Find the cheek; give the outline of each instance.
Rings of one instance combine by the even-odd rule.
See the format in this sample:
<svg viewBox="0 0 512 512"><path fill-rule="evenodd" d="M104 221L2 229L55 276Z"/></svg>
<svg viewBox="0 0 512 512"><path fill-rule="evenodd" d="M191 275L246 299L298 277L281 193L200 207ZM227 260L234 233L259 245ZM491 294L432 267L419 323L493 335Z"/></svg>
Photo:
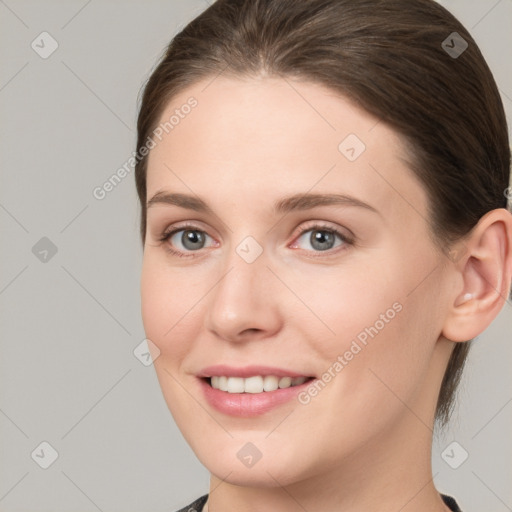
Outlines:
<svg viewBox="0 0 512 512"><path fill-rule="evenodd" d="M435 297L435 281L412 292L420 279L415 266L396 257L388 260L387 265L375 269L375 265L363 271L338 271L321 279L307 279L304 273L296 283L297 294L301 297L315 315L305 315L299 327L304 339L309 340L320 364L316 369L326 384L323 389L330 388L333 394L327 393L338 404L351 400L350 407L354 407L352 418L361 418L369 404L380 410L387 409L386 415L401 405L399 397L403 399L412 398L428 368L431 355L438 337L437 328L438 321L428 297Z"/></svg>
<svg viewBox="0 0 512 512"><path fill-rule="evenodd" d="M153 364L165 400L177 424L190 436L189 443L197 436L193 424L193 415L202 415L201 410L194 408L195 402L191 406L190 396L183 388L183 377L180 373L180 366L194 344L193 340L199 338L196 332L202 321L198 316L199 308L194 306L205 291L190 283L190 270L183 272L176 268L171 269L164 257L148 250L144 255L141 277L141 306L143 325L146 336L158 347L159 353Z"/></svg>
<svg viewBox="0 0 512 512"><path fill-rule="evenodd" d="M197 284L193 284L189 276L190 270L182 271L176 269L172 270L160 255L152 254L148 251L144 256L141 278L141 308L143 325L146 335L159 349L162 356L171 355L174 362L187 345L178 341L183 338L184 330L187 326L200 324L195 316L196 312L194 307L205 290Z"/></svg>
<svg viewBox="0 0 512 512"><path fill-rule="evenodd" d="M143 267L141 285L141 299L142 319L146 336L150 339L162 350L162 340L167 330L173 325L169 322L173 321L169 316L169 301L173 301L173 294L168 292L168 286L164 279L158 276L158 272L153 267L149 268L145 261Z"/></svg>
<svg viewBox="0 0 512 512"><path fill-rule="evenodd" d="M387 270L368 268L358 268L348 265L344 268L330 268L304 272L294 278L291 276L288 281L310 312L304 310L300 322L300 329L305 329L305 339L313 340L321 334L323 342L316 347L322 354L331 358L350 349L352 340L357 340L362 346L390 330L389 326L398 321L403 307L404 295L401 291L403 283L393 275L393 270L388 266ZM401 276L403 282L404 276L402 271ZM391 287L389 282L395 282Z"/></svg>

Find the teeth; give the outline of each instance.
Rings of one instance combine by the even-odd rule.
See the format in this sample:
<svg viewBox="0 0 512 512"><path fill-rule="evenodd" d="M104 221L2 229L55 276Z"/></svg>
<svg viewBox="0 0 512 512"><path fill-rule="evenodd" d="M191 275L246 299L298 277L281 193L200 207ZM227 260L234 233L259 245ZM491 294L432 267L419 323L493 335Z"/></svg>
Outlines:
<svg viewBox="0 0 512 512"><path fill-rule="evenodd" d="M244 391L247 393L262 393L264 388L263 383L263 377L259 376L255 376L249 378L243 379L239 379L244 381Z"/></svg>
<svg viewBox="0 0 512 512"><path fill-rule="evenodd" d="M263 390L266 391L273 391L278 389L279 385L279 380L277 377L273 376L265 376L263 380Z"/></svg>
<svg viewBox="0 0 512 512"><path fill-rule="evenodd" d="M231 378L227 378L227 392L232 393L243 393L245 389L244 388L244 379L242 378L235 377Z"/></svg>
<svg viewBox="0 0 512 512"><path fill-rule="evenodd" d="M304 376L291 378L292 377L262 376L254 376L247 378L219 376L212 376L210 382L213 388L232 393L250 393L254 394L271 391L296 386L302 384L308 379Z"/></svg>
<svg viewBox="0 0 512 512"><path fill-rule="evenodd" d="M307 377L294 377L296 378L292 378L292 380L291 385L294 386L303 384L307 379L305 378Z"/></svg>
<svg viewBox="0 0 512 512"><path fill-rule="evenodd" d="M279 381L279 388L287 388L291 386L291 381L293 380L289 377L282 377Z"/></svg>
<svg viewBox="0 0 512 512"><path fill-rule="evenodd" d="M223 390L221 391L226 391L228 390L227 381L228 380L227 377L223 376L219 376L221 377L218 377L218 389Z"/></svg>

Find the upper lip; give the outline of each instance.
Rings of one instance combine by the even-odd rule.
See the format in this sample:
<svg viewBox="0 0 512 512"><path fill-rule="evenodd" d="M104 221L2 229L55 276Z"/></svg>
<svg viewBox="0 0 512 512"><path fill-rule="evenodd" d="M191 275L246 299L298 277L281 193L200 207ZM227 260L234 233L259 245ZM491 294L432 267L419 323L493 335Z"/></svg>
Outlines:
<svg viewBox="0 0 512 512"><path fill-rule="evenodd" d="M234 367L222 364L220 365L212 365L204 368L196 375L201 378L206 378L214 376L239 377L246 378L254 376L265 376L288 377L309 377L310 375L298 372L275 367L257 365L253 365L241 367Z"/></svg>

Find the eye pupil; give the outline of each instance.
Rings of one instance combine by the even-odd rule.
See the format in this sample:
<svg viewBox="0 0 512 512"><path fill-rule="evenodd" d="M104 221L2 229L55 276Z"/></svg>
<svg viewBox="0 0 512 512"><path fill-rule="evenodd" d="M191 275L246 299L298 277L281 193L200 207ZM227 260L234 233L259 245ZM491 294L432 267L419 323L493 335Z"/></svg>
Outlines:
<svg viewBox="0 0 512 512"><path fill-rule="evenodd" d="M202 244L204 244L204 234L198 231L194 230L184 230L182 237L182 243L184 247L191 250L198 249L202 248Z"/></svg>
<svg viewBox="0 0 512 512"><path fill-rule="evenodd" d="M335 238L333 233L323 230L313 230L310 237L311 246L316 249L321 251L331 249L335 241ZM322 244L327 244L327 248L325 245Z"/></svg>

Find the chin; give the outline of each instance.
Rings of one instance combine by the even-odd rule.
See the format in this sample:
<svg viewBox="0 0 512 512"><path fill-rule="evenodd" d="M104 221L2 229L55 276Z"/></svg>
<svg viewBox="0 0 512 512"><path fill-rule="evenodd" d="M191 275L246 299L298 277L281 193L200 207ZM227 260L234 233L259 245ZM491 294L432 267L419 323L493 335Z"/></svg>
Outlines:
<svg viewBox="0 0 512 512"><path fill-rule="evenodd" d="M290 466L281 467L281 464L273 464L271 460L264 463L262 459L252 467L245 467L240 463L235 463L231 460L220 461L213 453L212 457L204 457L200 458L201 463L207 468L209 472L221 480L234 485L246 487L265 488L273 488L292 483L300 479L299 475L294 475L290 474Z"/></svg>
<svg viewBox="0 0 512 512"><path fill-rule="evenodd" d="M308 466L300 450L293 449L293 443L288 443L289 451L285 447L281 438L274 443L270 442L262 437L260 441L250 432L242 433L238 432L235 438L221 440L217 437L205 442L205 439L189 439L192 448L198 459L207 470L221 480L234 485L250 487L273 488L294 483L306 478L308 473L314 472Z"/></svg>

